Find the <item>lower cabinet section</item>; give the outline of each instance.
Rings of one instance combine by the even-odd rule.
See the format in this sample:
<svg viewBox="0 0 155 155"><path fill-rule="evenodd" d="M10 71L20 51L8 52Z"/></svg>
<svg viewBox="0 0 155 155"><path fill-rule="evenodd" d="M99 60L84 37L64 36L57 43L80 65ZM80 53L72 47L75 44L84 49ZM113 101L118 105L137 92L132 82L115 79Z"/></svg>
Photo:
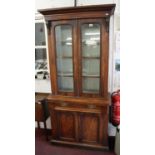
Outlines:
<svg viewBox="0 0 155 155"><path fill-rule="evenodd" d="M54 103L49 103L49 109L51 117L52 127L52 137L51 142L56 143L66 144L73 145L90 147L95 148L108 148L108 143L107 141L108 137L107 133L108 119L108 106L97 107L93 108L93 107L86 108L86 106L76 106L72 106L72 104L66 104L62 106L60 104Z"/></svg>

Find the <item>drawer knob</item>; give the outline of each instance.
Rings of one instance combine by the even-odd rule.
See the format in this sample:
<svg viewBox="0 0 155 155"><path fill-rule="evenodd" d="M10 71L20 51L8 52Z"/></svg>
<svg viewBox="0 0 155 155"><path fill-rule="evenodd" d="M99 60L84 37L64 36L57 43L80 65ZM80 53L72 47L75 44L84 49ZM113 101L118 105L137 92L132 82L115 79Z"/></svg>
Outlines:
<svg viewBox="0 0 155 155"><path fill-rule="evenodd" d="M64 102L59 104L62 106L67 106L69 104Z"/></svg>
<svg viewBox="0 0 155 155"><path fill-rule="evenodd" d="M96 108L96 105L88 105L89 110L90 109L92 109Z"/></svg>

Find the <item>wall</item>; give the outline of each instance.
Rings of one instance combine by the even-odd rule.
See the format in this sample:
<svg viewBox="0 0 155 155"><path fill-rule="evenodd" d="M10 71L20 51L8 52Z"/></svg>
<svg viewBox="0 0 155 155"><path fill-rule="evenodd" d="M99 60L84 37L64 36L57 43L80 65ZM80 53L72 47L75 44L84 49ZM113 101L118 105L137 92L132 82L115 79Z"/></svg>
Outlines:
<svg viewBox="0 0 155 155"><path fill-rule="evenodd" d="M74 6L74 0L35 0L36 4L36 10L39 9L51 8L60 7ZM114 0L77 0L77 5L90 5L105 4L114 3Z"/></svg>

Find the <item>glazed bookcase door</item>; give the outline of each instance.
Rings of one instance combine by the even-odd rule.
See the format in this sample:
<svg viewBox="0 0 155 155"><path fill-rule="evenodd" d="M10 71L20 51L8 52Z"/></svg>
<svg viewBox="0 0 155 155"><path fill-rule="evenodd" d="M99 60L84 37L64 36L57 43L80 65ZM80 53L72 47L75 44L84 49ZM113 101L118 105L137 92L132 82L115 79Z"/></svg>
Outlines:
<svg viewBox="0 0 155 155"><path fill-rule="evenodd" d="M76 86L74 78L76 73L76 69L74 63L77 61L74 59L75 55L75 22L73 21L57 21L52 23L52 30L54 34L54 38L53 43L54 41L53 48L53 52L55 59L55 65L52 67L55 68L56 75L53 83L57 84L56 85L54 91L55 89L58 94L63 94L68 95L66 94L72 95L74 94L76 90Z"/></svg>
<svg viewBox="0 0 155 155"><path fill-rule="evenodd" d="M102 63L102 58L104 58L104 39L103 39L105 28L104 24L103 19L88 19L84 20L79 20L79 27L78 25L80 37L79 42L80 48L79 46L80 62L80 82L81 88L80 93L83 95L91 96L91 95L95 96L99 96L102 95L102 88L104 79L101 73L104 72L104 68L105 62Z"/></svg>

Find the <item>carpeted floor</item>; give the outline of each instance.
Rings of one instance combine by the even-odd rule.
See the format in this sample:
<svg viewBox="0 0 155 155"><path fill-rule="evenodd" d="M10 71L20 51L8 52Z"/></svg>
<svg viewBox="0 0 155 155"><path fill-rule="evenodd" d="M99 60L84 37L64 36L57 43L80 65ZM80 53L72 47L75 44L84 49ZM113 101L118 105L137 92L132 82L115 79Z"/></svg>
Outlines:
<svg viewBox="0 0 155 155"><path fill-rule="evenodd" d="M112 152L108 152L92 150L76 148L75 147L73 148L74 147L59 146L53 145L47 141L46 140L45 135L42 133L38 132L37 134L36 132L35 141L35 155L116 155Z"/></svg>

